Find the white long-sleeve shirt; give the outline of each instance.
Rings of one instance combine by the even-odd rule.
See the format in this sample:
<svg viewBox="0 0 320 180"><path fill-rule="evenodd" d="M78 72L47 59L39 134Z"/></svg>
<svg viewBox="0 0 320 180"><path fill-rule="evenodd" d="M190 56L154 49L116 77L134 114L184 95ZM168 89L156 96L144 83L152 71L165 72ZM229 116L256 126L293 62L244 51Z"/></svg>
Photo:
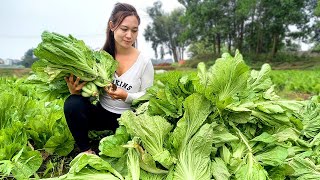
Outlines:
<svg viewBox="0 0 320 180"><path fill-rule="evenodd" d="M151 60L147 58L140 52L139 56L133 65L123 74L119 77L115 72L113 82L117 87L122 89L128 92L128 95L125 101L118 99L112 99L106 92L99 97L102 107L111 112L118 114L120 114L127 110L130 110L131 104L133 100L138 98L142 96L146 93L146 89L151 86L152 86L154 77L154 69Z"/></svg>

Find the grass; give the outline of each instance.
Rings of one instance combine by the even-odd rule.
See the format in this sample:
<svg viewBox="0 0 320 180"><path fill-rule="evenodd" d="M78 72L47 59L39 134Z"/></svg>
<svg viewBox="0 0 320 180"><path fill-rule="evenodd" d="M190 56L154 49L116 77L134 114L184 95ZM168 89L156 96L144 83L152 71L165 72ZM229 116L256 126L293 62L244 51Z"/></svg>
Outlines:
<svg viewBox="0 0 320 180"><path fill-rule="evenodd" d="M0 68L0 76L14 76L21 77L29 74L31 70L30 68Z"/></svg>

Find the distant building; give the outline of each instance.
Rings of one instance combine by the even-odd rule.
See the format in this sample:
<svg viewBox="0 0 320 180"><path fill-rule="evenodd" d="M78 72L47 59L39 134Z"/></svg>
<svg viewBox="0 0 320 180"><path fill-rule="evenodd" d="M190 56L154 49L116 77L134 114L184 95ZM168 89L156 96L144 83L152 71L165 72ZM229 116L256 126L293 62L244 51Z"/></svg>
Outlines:
<svg viewBox="0 0 320 180"><path fill-rule="evenodd" d="M4 59L4 65L9 65L10 67L13 63L12 64L12 59Z"/></svg>
<svg viewBox="0 0 320 180"><path fill-rule="evenodd" d="M22 60L12 59L1 59L0 57L0 65L1 67L5 67L18 66L21 61Z"/></svg>
<svg viewBox="0 0 320 180"><path fill-rule="evenodd" d="M12 63L12 65L16 65L20 63L21 61L22 60L14 59L10 59Z"/></svg>

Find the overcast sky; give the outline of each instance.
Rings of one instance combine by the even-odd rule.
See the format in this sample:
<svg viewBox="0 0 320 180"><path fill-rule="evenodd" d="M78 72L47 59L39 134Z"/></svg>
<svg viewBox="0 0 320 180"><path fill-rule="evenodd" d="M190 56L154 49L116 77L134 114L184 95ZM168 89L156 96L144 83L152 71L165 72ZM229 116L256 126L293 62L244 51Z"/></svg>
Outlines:
<svg viewBox="0 0 320 180"><path fill-rule="evenodd" d="M36 47L41 41L41 33L45 30L59 33L65 35L71 34L78 39L84 40L87 45L94 49L102 48L105 40L105 33L108 19L116 2L125 2L135 6L141 19L141 23L138 38L138 49L142 50L149 58L154 57L154 53L151 47L151 43L146 43L143 36L143 32L147 24L151 22L146 11L147 7L152 7L155 0L1 0L0 13L0 58L5 59L9 58L14 59L20 59L28 49ZM181 7L177 0L161 0L163 5L162 7L165 12L171 12L174 8Z"/></svg>

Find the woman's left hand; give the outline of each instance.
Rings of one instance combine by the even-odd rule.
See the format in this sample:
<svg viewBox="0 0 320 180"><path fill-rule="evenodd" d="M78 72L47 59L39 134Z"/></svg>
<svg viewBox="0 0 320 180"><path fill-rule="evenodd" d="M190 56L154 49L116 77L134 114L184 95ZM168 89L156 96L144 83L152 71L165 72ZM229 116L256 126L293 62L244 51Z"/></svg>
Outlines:
<svg viewBox="0 0 320 180"><path fill-rule="evenodd" d="M105 89L109 96L113 99L120 99L124 101L126 100L128 93L122 89L120 88L115 88L117 89L113 91L112 88L111 88L106 89L105 87Z"/></svg>

